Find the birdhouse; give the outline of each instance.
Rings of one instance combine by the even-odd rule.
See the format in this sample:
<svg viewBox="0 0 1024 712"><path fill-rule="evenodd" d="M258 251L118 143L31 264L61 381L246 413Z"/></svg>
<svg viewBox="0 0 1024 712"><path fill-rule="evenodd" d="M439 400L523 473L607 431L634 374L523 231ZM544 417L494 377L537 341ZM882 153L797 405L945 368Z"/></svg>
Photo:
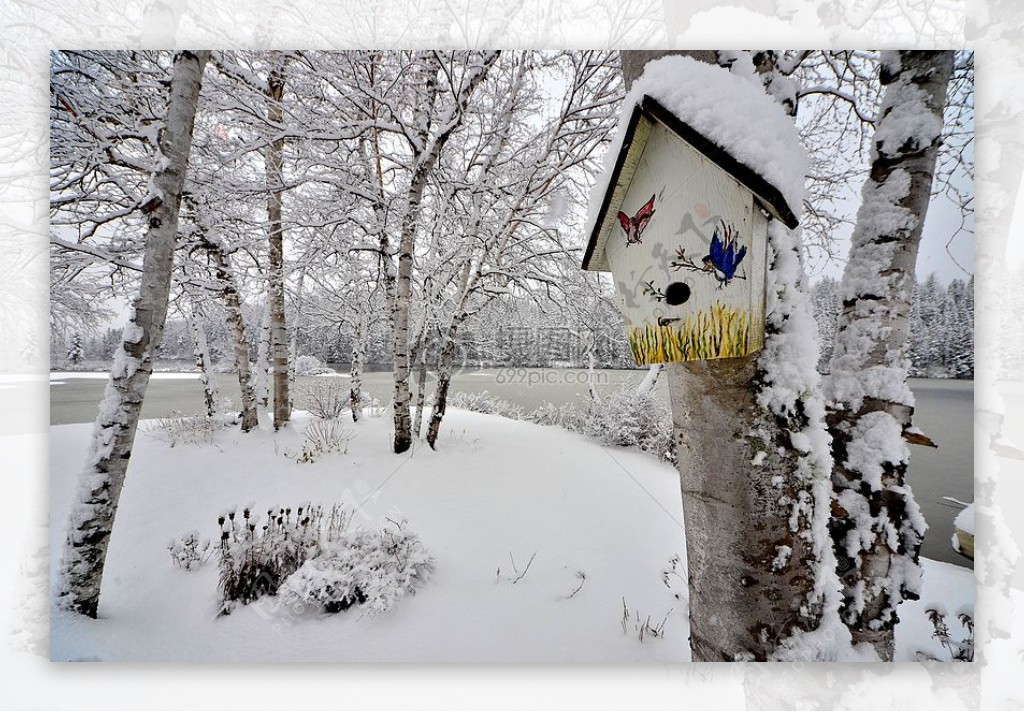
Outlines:
<svg viewBox="0 0 1024 712"><path fill-rule="evenodd" d="M682 361L739 357L753 353L763 347L768 220L776 218L792 229L798 221L779 189L648 96L644 96L629 119L583 260L583 270L612 271L619 306L627 321L629 346L638 365ZM757 132L757 121L751 118L751 132Z"/></svg>

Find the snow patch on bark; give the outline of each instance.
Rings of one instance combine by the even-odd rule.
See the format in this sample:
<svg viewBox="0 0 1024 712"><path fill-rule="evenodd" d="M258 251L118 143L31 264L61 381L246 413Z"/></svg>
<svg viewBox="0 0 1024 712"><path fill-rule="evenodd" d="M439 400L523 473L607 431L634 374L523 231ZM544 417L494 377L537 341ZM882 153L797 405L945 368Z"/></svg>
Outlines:
<svg viewBox="0 0 1024 712"><path fill-rule="evenodd" d="M772 566L773 571L780 571L786 566L792 553L792 548L785 545L783 545L776 548L776 555L773 561Z"/></svg>
<svg viewBox="0 0 1024 712"><path fill-rule="evenodd" d="M783 641L772 656L772 662L881 662L877 654L870 645L853 645L848 629L835 615L825 618L815 631L802 632Z"/></svg>
<svg viewBox="0 0 1024 712"><path fill-rule="evenodd" d="M840 588L828 525L831 493L831 439L827 431L820 379L816 366L819 355L817 328L809 296L805 289L806 279L799 253L799 232L789 230L775 220L769 223L769 257L771 266L767 278L766 333L764 347L758 359L759 380L757 402L780 422L786 424L795 462L792 484L796 492L792 502L790 530L807 542L811 550L814 585L812 596L803 605L804 614L811 615L812 608L821 611L819 626L835 632L842 628L837 615ZM780 656L798 655L800 659L816 646L824 645L817 632L796 632L779 647ZM828 645L835 646L836 640L833 636ZM774 562L780 562L781 549Z"/></svg>
<svg viewBox="0 0 1024 712"><path fill-rule="evenodd" d="M881 111L884 120L879 123L874 136L874 144L880 156L893 157L904 153L917 151L932 145L940 136L942 129L941 117L929 109L929 94L909 81L903 81L899 98L895 97L892 92L886 92Z"/></svg>
<svg viewBox="0 0 1024 712"><path fill-rule="evenodd" d="M898 204L909 195L911 184L909 172L897 168L880 184L868 179L863 191L863 201L852 240L850 256L841 287L841 296L851 313L844 328L837 334L832 362L832 374L828 385L830 398L845 405L851 411L858 411L867 397L912 406L915 400L906 380L910 364L905 347L884 352L880 364L874 354L878 345L890 342L894 306L885 297L903 290L911 277L901 270L889 270L897 251L903 248L901 241L880 239L911 231L917 226L917 219L912 212Z"/></svg>
<svg viewBox="0 0 1024 712"><path fill-rule="evenodd" d="M144 336L144 330L134 322L134 318L125 325L123 332L123 340L125 343L136 344L140 342Z"/></svg>
<svg viewBox="0 0 1024 712"><path fill-rule="evenodd" d="M857 421L852 431L844 466L859 473L863 481L868 484L873 492L882 491L882 478L886 468L909 462L909 449L902 435L902 427L889 413L879 411L866 414Z"/></svg>

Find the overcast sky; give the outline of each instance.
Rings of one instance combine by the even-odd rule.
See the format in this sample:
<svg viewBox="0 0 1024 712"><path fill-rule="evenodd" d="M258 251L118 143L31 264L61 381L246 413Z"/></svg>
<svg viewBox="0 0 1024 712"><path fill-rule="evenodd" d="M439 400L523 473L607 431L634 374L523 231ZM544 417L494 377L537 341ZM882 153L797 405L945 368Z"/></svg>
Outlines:
<svg viewBox="0 0 1024 712"><path fill-rule="evenodd" d="M917 264L917 279L922 282L933 272L941 283L946 284L955 279L968 279L973 273L973 256L974 250L973 217L968 220L965 229L960 229L961 221L960 209L943 194L932 198L924 227ZM825 276L841 279L849 248L851 226L838 235L836 240L839 247L839 257L827 263L813 261L807 267L813 282ZM1024 249L1018 247L1017 263L1024 263ZM851 208L854 212L857 206L851 203Z"/></svg>

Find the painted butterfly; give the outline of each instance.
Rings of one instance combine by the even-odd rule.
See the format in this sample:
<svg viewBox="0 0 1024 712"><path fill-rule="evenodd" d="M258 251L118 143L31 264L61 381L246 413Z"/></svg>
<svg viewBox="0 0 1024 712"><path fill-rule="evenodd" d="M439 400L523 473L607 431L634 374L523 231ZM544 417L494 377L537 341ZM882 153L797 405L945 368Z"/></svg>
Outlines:
<svg viewBox="0 0 1024 712"><path fill-rule="evenodd" d="M627 245L635 243L640 244L642 234L654 213L654 209L655 195L652 195L649 201L640 208L632 218L628 217L624 212L619 211L617 215L620 224L626 235Z"/></svg>

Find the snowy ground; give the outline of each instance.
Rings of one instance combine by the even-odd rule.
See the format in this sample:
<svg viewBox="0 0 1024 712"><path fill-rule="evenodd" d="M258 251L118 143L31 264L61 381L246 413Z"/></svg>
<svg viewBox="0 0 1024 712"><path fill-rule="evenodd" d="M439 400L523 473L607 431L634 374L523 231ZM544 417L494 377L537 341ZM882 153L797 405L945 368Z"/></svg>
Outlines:
<svg viewBox="0 0 1024 712"><path fill-rule="evenodd" d="M638 453L605 448L567 431L452 409L447 414L438 452L422 447L401 457L388 453L390 426L387 417L361 421L347 454L328 455L315 464L296 464L304 418L280 433L267 430L244 436L232 429L218 434L213 445L171 447L152 432L139 432L109 554L99 621L54 612L51 628L52 660L311 661L683 661L688 659L686 603L673 595L686 589L675 576L672 590L661 580L672 556L684 554L681 504L675 469ZM269 598L218 619L216 559L191 574L172 566L167 541L193 528L215 539L218 515L229 506L254 501L260 507L303 502L363 504L356 521L373 527L385 518L406 518L434 555L437 570L421 591L376 618L353 610L333 615L294 612ZM76 474L84 459L91 426L79 424L51 427L51 551L60 552ZM965 568L928 561L923 602L940 602L951 614L973 606L973 574ZM919 603L903 605L897 655L906 661L921 649L944 658ZM622 632L623 598L630 612L664 625L664 637L639 640L631 624ZM511 555L520 574L535 553L530 569L515 585ZM51 577L59 561L51 556Z"/></svg>

